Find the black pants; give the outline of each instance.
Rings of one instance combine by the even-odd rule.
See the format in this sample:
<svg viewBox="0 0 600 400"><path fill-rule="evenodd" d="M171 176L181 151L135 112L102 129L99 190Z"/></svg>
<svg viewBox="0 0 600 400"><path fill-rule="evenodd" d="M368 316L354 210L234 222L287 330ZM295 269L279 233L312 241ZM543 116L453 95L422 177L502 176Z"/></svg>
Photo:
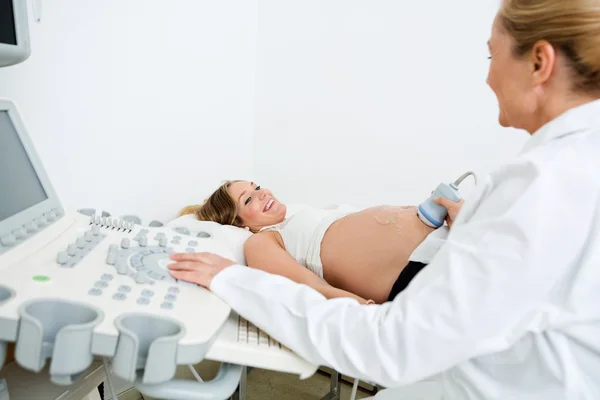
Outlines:
<svg viewBox="0 0 600 400"><path fill-rule="evenodd" d="M403 290L407 287L411 280L427 265L420 262L413 261L409 261L407 265L401 272L399 276L393 286L388 297L388 301L393 301L396 296Z"/></svg>

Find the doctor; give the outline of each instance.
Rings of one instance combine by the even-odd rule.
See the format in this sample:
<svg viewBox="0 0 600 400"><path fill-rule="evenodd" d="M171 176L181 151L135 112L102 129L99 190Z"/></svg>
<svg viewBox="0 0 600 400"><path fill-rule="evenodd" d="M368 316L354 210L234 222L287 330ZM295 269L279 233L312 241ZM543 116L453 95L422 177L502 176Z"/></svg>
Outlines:
<svg viewBox="0 0 600 400"><path fill-rule="evenodd" d="M395 388L427 378L437 378L442 384L446 399L600 399L600 0L504 0L493 24L489 44L491 62L487 82L497 96L500 108L499 124L526 130L532 135L516 159L487 176L456 216L446 244L432 261L394 301L379 305L362 305L350 298L328 299L309 287L208 254L173 255L172 276L208 287L240 314L311 362L331 367L344 374Z"/></svg>

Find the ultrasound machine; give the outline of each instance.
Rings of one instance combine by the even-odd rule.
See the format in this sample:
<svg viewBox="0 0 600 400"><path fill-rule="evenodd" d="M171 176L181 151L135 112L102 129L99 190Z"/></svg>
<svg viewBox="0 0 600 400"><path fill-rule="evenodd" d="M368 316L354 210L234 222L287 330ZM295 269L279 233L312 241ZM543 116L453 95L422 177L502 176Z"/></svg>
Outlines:
<svg viewBox="0 0 600 400"><path fill-rule="evenodd" d="M14 345L14 360L21 368L39 376L42 372L54 386L71 385L82 379L92 364L100 362L105 370L109 387L111 375L137 386L141 393L162 399L227 399L239 385L242 368L248 366L298 374L302 378L311 376L319 367L307 362L232 311L228 305L202 287L173 279L168 273L169 255L174 252L207 251L232 259L229 248L208 235L187 235L177 228L143 226L127 220L64 208L46 172L14 102L4 98L0 102L0 378L8 344ZM14 65L27 59L30 51L24 0L0 0L0 66ZM196 364L203 360L222 361L220 372L213 381L201 382L174 379L177 366ZM9 399L11 385L0 379L0 399Z"/></svg>

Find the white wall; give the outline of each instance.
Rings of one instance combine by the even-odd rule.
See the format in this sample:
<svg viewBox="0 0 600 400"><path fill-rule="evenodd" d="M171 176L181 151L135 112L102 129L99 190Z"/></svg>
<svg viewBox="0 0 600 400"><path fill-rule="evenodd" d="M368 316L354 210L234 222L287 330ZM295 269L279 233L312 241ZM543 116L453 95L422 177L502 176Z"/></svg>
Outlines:
<svg viewBox="0 0 600 400"><path fill-rule="evenodd" d="M0 70L0 96L14 99L20 107L30 133L63 201L70 207L98 207L118 215L134 212L145 218L169 219L181 206L203 200L223 179L251 178L272 189L287 203L412 204L420 202L442 180L449 181L470 168L482 174L516 154L527 136L498 126L496 99L485 83L488 64L486 43L498 0L482 0L420 2L337 0L320 1L240 0L212 1L182 0L162 0L56 0L44 3L41 25L31 22L32 55L25 63Z"/></svg>
<svg viewBox="0 0 600 400"><path fill-rule="evenodd" d="M442 181L453 180L467 170L484 173L517 154L528 135L500 128L497 122L497 101L485 82L489 63L486 43L499 2L495 0L437 1L417 1L305 0L301 2L259 0L258 56L255 139L256 179L273 190L282 201L296 203L346 203L362 206L377 204L418 204ZM465 180L463 191L468 194L473 185Z"/></svg>
<svg viewBox="0 0 600 400"><path fill-rule="evenodd" d="M41 24L35 24L30 13L32 53L27 61L16 66L0 69L0 97L12 98L18 105L35 144L62 200L70 207L95 207L105 209L116 215L135 212L145 218L169 218L187 203L200 201L224 179L232 177L251 177L253 172L252 129L256 43L257 2L247 0L205 1L187 0L44 0Z"/></svg>

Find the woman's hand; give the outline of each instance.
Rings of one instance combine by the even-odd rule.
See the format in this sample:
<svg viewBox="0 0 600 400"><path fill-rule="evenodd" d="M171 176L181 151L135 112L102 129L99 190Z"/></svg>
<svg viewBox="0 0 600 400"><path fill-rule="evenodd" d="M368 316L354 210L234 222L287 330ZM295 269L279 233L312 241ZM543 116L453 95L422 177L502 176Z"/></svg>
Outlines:
<svg viewBox="0 0 600 400"><path fill-rule="evenodd" d="M232 265L237 264L234 261L224 258L212 253L204 252L202 253L185 253L173 254L169 257L176 262L169 265L168 267L173 278L197 284L209 289L213 277L226 268Z"/></svg>
<svg viewBox="0 0 600 400"><path fill-rule="evenodd" d="M433 199L435 203L444 207L448 212L445 221L451 229L451 227L464 202L463 198L457 202L452 201L444 197L437 197Z"/></svg>

